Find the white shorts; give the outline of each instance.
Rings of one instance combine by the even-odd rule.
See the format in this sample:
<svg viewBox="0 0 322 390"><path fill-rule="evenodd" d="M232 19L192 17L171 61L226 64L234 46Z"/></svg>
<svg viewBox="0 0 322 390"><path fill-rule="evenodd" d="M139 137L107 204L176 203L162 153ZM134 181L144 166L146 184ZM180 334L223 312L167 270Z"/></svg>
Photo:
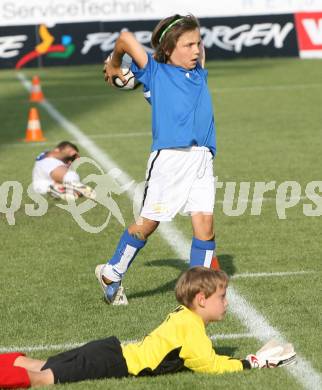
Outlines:
<svg viewBox="0 0 322 390"><path fill-rule="evenodd" d="M213 156L207 147L196 147L194 146L189 148L167 149L152 152L148 161L146 176L146 183L140 216L155 221L171 221L177 213L188 214L196 212L202 212L212 214L214 206L214 187Z"/></svg>

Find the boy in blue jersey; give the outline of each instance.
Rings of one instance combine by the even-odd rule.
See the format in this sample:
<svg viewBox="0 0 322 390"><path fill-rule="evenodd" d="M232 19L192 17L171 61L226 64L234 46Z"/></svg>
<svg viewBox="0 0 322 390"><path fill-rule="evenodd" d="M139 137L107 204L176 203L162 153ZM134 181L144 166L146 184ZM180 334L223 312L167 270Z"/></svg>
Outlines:
<svg viewBox="0 0 322 390"><path fill-rule="evenodd" d="M207 336L205 327L212 322L220 321L224 318L228 304L226 294L228 278L224 272L202 267L192 267L181 275L177 283L175 292L177 300L180 304L158 327L151 332L141 341L123 344L115 337L92 341L78 348L50 357L45 361L28 358L19 352L0 354L0 388L34 387L52 384L76 382L89 379L120 378L130 376L153 376L184 371L213 374L231 373L253 368L272 368L295 363L296 354L291 344L284 345L273 340L269 342L255 354L248 355L245 360L217 354L213 348L211 339Z"/></svg>
<svg viewBox="0 0 322 390"><path fill-rule="evenodd" d="M192 15L185 16L175 15L160 21L152 33L152 45L155 50L154 56L147 53L131 32L122 32L116 42L111 60L105 62L105 79L111 86L115 77L125 80L119 67L125 52L133 58L131 69L137 79L143 84L146 98L151 105L152 115L152 140L151 154L147 164L146 185L139 219L125 230L112 257L106 265L98 265L95 272L102 288L107 302L117 304L127 303L121 284L122 278L137 254L145 246L147 239L157 228L161 221L171 221L178 212L191 215L193 234L190 257L190 266L219 267L215 252L216 245L213 224L214 188L213 159L216 153L215 126L211 97L207 85L207 71L203 70L205 59L198 20Z"/></svg>

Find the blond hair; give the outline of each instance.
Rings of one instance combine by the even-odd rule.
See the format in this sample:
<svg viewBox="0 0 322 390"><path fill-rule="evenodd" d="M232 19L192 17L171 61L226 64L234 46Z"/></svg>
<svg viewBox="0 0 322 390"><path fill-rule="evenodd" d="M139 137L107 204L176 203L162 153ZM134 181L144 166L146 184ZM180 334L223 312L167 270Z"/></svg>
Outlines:
<svg viewBox="0 0 322 390"><path fill-rule="evenodd" d="M208 268L202 266L198 266L189 269L182 274L179 278L176 284L175 291L176 298L179 303L191 309L194 298L200 292L204 293L205 297L207 298L213 294L219 288L223 288L227 287L229 278L225 272L221 270L216 270Z"/></svg>

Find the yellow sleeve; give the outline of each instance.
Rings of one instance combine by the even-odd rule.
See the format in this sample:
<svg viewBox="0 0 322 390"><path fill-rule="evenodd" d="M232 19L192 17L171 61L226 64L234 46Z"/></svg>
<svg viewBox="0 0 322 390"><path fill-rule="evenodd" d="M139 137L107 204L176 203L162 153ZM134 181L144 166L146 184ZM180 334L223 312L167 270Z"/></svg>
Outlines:
<svg viewBox="0 0 322 390"><path fill-rule="evenodd" d="M179 356L184 359L184 365L191 370L202 373L210 373L219 374L227 372L235 372L243 370L243 366L241 361L230 357L216 354L211 341L203 330L199 329L190 329L189 333Z"/></svg>

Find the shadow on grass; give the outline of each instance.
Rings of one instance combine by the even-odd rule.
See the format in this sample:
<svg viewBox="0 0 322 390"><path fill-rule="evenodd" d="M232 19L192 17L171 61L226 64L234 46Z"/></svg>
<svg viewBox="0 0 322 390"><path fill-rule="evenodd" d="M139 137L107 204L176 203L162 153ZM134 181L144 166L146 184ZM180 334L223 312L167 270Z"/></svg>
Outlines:
<svg viewBox="0 0 322 390"><path fill-rule="evenodd" d="M150 267L171 267L179 270L183 272L185 270L188 268L188 263L182 260L178 259L158 259L156 260L152 260L145 263L145 266ZM226 272L229 276L231 276L235 273L236 269L233 263L233 256L229 254L221 254L223 255L218 255L218 259L220 264L221 269Z"/></svg>
<svg viewBox="0 0 322 390"><path fill-rule="evenodd" d="M153 289L143 291L131 294L127 294L127 298L130 299L137 298L141 298L148 297L174 291L177 279L174 279L164 284Z"/></svg>
<svg viewBox="0 0 322 390"><path fill-rule="evenodd" d="M138 292L131 294L127 294L128 299L147 297L174 291L177 278L164 284L152 289ZM145 267L170 267L175 269L181 272L185 271L188 267L188 263L185 262L179 259L159 259L155 260L152 260L145 263ZM228 254L223 254L218 257L221 268L223 270L231 277L235 272L235 267L233 263L233 256Z"/></svg>
<svg viewBox="0 0 322 390"><path fill-rule="evenodd" d="M215 350L218 355L235 356L236 351L240 348L237 347L225 346L220 347L216 346L214 346L215 348Z"/></svg>

